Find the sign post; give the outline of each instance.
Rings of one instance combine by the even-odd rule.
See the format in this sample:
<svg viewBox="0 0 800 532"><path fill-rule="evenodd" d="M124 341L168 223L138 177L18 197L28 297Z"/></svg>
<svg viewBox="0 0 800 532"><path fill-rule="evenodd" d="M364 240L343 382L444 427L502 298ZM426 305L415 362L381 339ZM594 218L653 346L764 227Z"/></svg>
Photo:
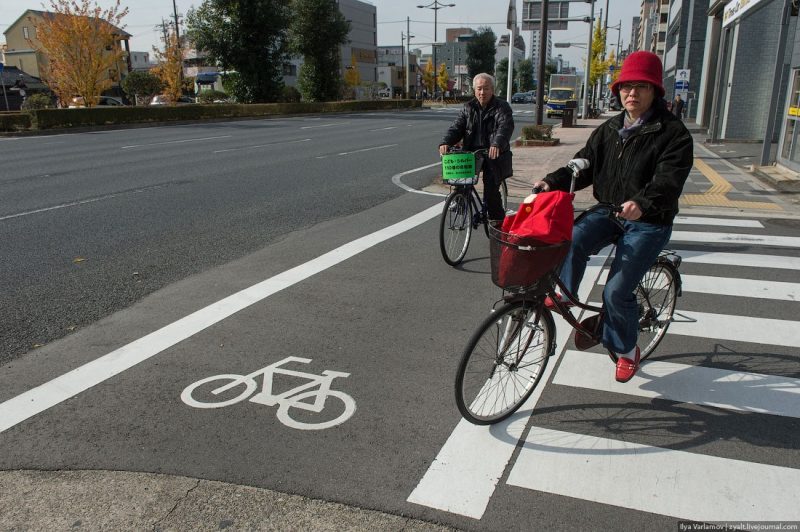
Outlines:
<svg viewBox="0 0 800 532"><path fill-rule="evenodd" d="M678 69L676 73L674 91L675 89L675 94L679 94L684 101L688 101L688 94L690 86L689 84L690 76L690 70L686 69Z"/></svg>

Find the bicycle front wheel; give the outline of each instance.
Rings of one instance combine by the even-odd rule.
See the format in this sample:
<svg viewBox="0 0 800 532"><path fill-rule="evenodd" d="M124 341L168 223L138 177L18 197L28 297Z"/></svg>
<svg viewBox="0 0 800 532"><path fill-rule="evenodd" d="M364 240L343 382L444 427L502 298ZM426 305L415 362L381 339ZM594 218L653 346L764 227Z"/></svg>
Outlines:
<svg viewBox="0 0 800 532"><path fill-rule="evenodd" d="M635 292L639 309L639 343L642 360L646 359L656 348L665 335L672 319L676 304L678 289L675 270L668 262L658 261L652 265L638 285Z"/></svg>
<svg viewBox="0 0 800 532"><path fill-rule="evenodd" d="M529 302L513 302L505 305L487 317L471 338L463 354L457 372L455 387L456 402L462 416L473 424L484 425L501 421L515 412L531 394L540 380L549 357L555 350L555 326L550 312L545 308L536 319L536 305Z"/></svg>
<svg viewBox="0 0 800 532"><path fill-rule="evenodd" d="M441 253L445 261L452 266L458 265L464 258L468 249L472 233L472 208L469 196L466 190L457 190L450 194L445 202L444 208L441 216L439 236Z"/></svg>

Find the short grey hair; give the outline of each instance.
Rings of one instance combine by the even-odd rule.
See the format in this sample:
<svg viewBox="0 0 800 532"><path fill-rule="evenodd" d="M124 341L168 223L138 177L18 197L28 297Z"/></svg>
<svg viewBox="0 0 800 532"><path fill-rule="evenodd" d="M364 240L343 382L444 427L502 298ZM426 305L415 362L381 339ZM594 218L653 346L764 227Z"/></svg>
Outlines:
<svg viewBox="0 0 800 532"><path fill-rule="evenodd" d="M479 73L473 78L472 83L473 91L476 84L479 80L483 79L488 81L493 89L495 88L495 78L487 73Z"/></svg>

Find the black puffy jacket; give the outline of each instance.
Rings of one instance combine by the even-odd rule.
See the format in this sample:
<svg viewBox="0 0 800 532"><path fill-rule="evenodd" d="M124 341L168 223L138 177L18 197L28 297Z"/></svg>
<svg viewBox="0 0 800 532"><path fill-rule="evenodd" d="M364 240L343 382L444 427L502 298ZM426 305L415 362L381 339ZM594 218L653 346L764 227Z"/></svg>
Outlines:
<svg viewBox="0 0 800 532"><path fill-rule="evenodd" d="M505 101L493 96L485 109L481 107L477 99L473 99L464 104L455 120L445 134L440 144L452 146L463 140L463 146L465 150L474 151L481 148L496 146L500 149L500 156L497 161L501 178L506 178L513 174L510 140L514 130L513 112L509 104Z"/></svg>
<svg viewBox="0 0 800 532"><path fill-rule="evenodd" d="M656 100L654 113L646 123L623 143L618 132L623 126L624 112L610 119L593 131L584 148L576 153L575 158L587 158L591 163L590 168L581 172L576 182L576 191L593 184L593 196L599 201L618 205L629 200L637 202L643 212L640 221L669 226L678 212L679 197L693 164L693 139L683 122L670 113L662 100ZM543 178L553 189L569 190L571 173L565 166Z"/></svg>

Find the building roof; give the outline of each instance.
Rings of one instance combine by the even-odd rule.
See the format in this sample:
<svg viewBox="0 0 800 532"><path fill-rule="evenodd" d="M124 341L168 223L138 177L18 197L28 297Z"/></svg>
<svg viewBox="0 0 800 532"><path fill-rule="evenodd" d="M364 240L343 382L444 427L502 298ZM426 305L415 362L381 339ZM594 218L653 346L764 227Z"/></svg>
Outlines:
<svg viewBox="0 0 800 532"><path fill-rule="evenodd" d="M20 79L24 82L28 89L41 89L46 88L46 85L38 78L28 74L16 67L12 66L5 66L0 76L0 85L4 85L6 87L11 87Z"/></svg>
<svg viewBox="0 0 800 532"><path fill-rule="evenodd" d="M47 15L56 15L56 13L45 11L29 9L23 12L14 22L9 25L7 29L4 33L4 35L21 20L30 14L34 14L44 18ZM104 20L104 22L110 25L114 30L114 32L124 38L130 38L131 34L128 33L122 29Z"/></svg>

